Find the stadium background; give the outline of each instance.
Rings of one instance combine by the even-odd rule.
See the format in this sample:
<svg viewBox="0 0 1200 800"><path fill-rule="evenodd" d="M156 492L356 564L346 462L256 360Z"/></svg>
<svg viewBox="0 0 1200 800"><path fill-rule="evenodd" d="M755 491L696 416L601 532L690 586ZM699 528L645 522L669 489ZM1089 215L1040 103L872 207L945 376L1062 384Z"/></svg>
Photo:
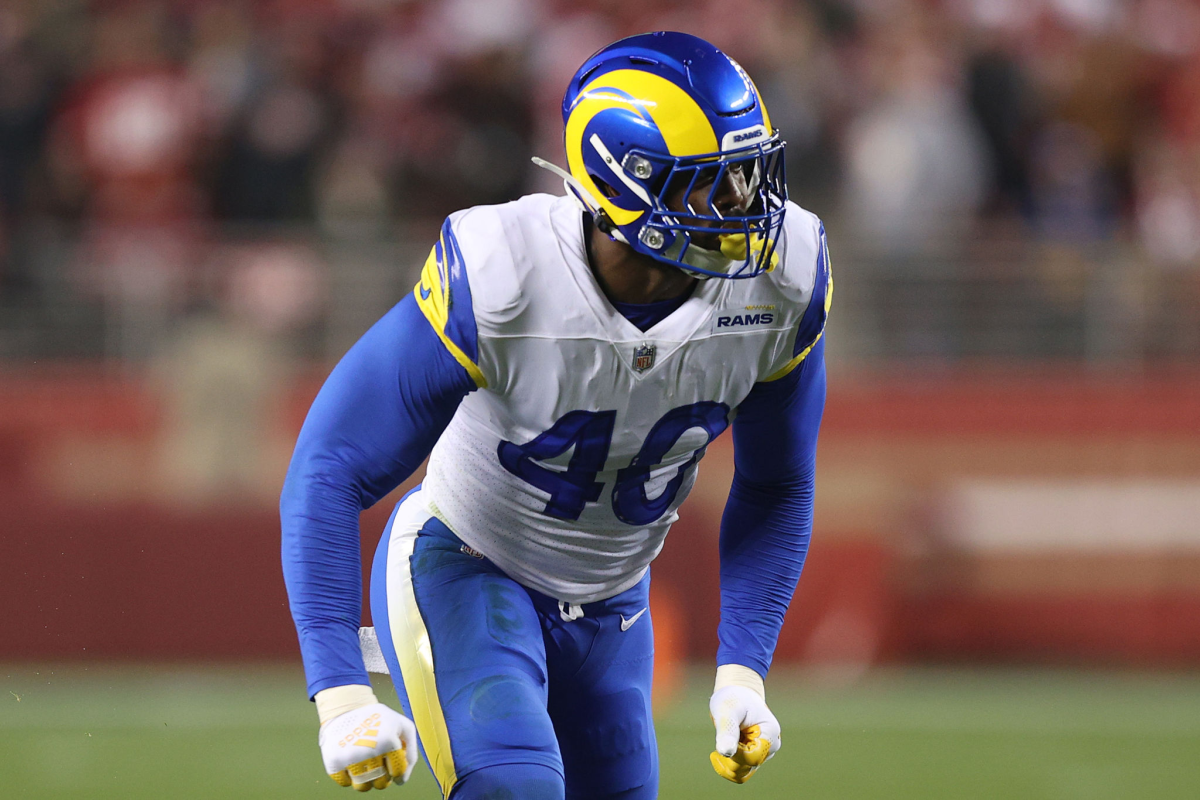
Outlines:
<svg viewBox="0 0 1200 800"><path fill-rule="evenodd" d="M241 1L8 0L0 5L0 504L0 797L336 796L321 770L278 564L277 491L304 411L331 365L369 324L409 290L442 217L456 208L559 188L528 161L534 153L561 163L561 90L585 55L621 35L665 27L700 34L727 50L751 72L787 141L791 196L826 219L839 289L829 329L830 394L820 449L813 548L768 687L789 747L748 786L735 791L708 772L704 685L715 644L717 522L733 465L728 439L716 441L654 573L665 797L1178 797L1200 797L1200 544L1200 7L1189 0L742 0L738 3L655 0ZM389 502L363 515L364 553L375 544ZM432 785L422 773L419 786L388 792L426 797Z"/></svg>

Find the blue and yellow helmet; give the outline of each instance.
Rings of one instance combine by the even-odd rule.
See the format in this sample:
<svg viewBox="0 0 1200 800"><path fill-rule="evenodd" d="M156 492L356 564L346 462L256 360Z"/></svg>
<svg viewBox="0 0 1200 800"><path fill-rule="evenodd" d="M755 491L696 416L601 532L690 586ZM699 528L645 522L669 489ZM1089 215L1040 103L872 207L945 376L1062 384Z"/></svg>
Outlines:
<svg viewBox="0 0 1200 800"><path fill-rule="evenodd" d="M658 32L628 37L602 49L584 63L570 83L562 103L569 177L565 182L606 233L640 252L704 277L747 278L771 269L777 260L775 249L785 213L784 146L753 82L736 62L701 38L677 32ZM745 206L722 214L716 201L718 190L736 176ZM705 185L709 187L706 204L687 203ZM720 242L720 252L699 246L693 239Z"/></svg>

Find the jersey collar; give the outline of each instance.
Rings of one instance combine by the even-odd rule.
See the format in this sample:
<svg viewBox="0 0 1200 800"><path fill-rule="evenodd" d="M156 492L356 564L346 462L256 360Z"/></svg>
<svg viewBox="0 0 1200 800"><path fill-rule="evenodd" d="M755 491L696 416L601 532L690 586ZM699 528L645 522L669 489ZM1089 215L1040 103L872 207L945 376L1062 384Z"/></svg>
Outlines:
<svg viewBox="0 0 1200 800"><path fill-rule="evenodd" d="M658 351L653 367L640 372L634 369L632 358L621 358L626 367L640 377L656 372L672 353L705 328L727 292L730 281L718 280L700 281L688 299L675 311L644 332L617 311L602 290L587 260L584 221L576 203L569 197L563 196L549 207L550 222L564 262L576 287L595 318L600 334L622 353L643 344L654 344Z"/></svg>

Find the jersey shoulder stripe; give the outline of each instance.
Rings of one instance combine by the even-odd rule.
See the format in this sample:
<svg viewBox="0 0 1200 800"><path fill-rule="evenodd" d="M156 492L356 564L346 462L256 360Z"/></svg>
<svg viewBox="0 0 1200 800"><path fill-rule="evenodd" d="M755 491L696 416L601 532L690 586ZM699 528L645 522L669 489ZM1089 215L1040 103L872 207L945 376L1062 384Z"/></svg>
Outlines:
<svg viewBox="0 0 1200 800"><path fill-rule="evenodd" d="M478 364L479 357L478 334L472 299L471 289L462 253L450 219L442 225L441 232L424 265L414 293L417 304L450 354L466 369L478 387L485 388L488 384Z"/></svg>
<svg viewBox="0 0 1200 800"><path fill-rule="evenodd" d="M833 282L826 235L823 223L819 223L818 234L819 245L816 260L816 273L811 297L798 326L797 333L792 351L793 357L780 369L762 380L766 382L777 380L789 374L805 359L822 336L833 296Z"/></svg>

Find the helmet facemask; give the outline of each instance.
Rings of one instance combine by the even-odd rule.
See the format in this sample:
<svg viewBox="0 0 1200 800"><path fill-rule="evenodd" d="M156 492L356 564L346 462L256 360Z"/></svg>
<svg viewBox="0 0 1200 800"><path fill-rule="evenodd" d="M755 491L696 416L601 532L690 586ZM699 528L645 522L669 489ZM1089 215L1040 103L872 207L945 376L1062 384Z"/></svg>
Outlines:
<svg viewBox="0 0 1200 800"><path fill-rule="evenodd" d="M785 212L786 190L783 153L784 143L776 137L733 153L719 153L690 157L673 157L632 149L625 159L625 173L649 175L640 181L652 201L650 214L629 227L639 227L629 243L634 249L703 277L748 278L770 270L778 260L776 250Z"/></svg>

